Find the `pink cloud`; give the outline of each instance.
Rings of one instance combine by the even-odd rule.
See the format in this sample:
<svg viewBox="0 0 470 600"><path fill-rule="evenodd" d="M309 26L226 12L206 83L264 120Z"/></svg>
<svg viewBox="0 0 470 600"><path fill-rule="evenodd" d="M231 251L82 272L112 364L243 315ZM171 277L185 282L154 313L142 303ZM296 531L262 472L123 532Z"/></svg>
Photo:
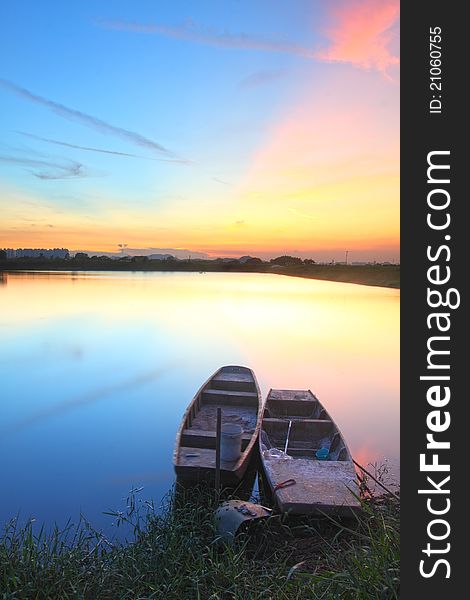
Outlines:
<svg viewBox="0 0 470 600"><path fill-rule="evenodd" d="M318 52L316 56L319 60L347 62L362 68L377 69L384 72L391 66L399 63L399 58L393 54L390 47L397 37L397 33L394 27L397 23L399 14L399 2L395 0L358 0L347 3L343 2L331 13L333 24L327 31L327 36L331 41L331 46L323 51Z"/></svg>

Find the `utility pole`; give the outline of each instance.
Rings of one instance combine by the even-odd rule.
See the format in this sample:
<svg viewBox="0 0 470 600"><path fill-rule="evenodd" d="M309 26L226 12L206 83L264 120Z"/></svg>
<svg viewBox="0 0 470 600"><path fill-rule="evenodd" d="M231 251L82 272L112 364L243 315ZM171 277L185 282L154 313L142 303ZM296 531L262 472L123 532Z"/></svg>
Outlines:
<svg viewBox="0 0 470 600"><path fill-rule="evenodd" d="M348 255L349 251L347 250L346 252L345 263L347 266L348 262Z"/></svg>

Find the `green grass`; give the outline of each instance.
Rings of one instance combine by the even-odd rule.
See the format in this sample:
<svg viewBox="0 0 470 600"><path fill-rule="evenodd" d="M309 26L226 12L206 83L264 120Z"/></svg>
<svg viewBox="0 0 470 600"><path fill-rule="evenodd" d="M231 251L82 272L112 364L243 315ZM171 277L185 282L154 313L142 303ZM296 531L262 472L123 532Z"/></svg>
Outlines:
<svg viewBox="0 0 470 600"><path fill-rule="evenodd" d="M399 538L399 502L392 498L365 501L362 515L349 523L337 523L331 520L299 519L295 520L274 516L264 521L251 522L249 529L241 533L233 547L217 545L213 522L214 496L200 487L169 495L157 515L152 506L131 494L125 512L109 511L117 526L126 525L133 533L128 544L113 544L82 518L80 523L47 533L31 521L21 528L14 519L6 528L0 540L0 598L5 599L137 599L152 598L202 600L389 599L398 598Z"/></svg>

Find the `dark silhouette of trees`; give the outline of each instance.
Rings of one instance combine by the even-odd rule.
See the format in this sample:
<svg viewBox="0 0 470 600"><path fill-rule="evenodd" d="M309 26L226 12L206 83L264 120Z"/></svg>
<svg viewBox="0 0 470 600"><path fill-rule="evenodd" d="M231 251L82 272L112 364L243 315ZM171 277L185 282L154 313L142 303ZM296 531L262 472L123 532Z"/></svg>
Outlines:
<svg viewBox="0 0 470 600"><path fill-rule="evenodd" d="M258 265L263 264L263 262L260 258L256 257L252 257L248 259L247 259L244 264L247 265Z"/></svg>
<svg viewBox="0 0 470 600"><path fill-rule="evenodd" d="M269 262L272 264L283 266L287 266L298 265L302 264L302 260L301 258L285 255L274 258Z"/></svg>
<svg viewBox="0 0 470 600"><path fill-rule="evenodd" d="M137 256L133 256L131 259L132 262L148 262L149 260L148 256L142 255L135 255Z"/></svg>

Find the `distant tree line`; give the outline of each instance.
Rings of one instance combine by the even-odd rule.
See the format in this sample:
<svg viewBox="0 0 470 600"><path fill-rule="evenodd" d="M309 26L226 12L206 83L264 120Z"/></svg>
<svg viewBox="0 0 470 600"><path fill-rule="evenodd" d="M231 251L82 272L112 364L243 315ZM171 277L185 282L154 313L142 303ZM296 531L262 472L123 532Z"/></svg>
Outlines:
<svg viewBox="0 0 470 600"><path fill-rule="evenodd" d="M149 266L153 265L154 269L161 268L165 270L191 270L203 270L207 269L218 270L259 270L265 271L272 267L286 268L317 265L316 260L309 258L303 259L299 257L287 255L278 256L269 260L264 260L258 257L244 256L240 258L218 258L214 259L208 258L177 258L172 255L151 256L143 255L132 256L126 255L119 256L95 255L90 256L87 252L78 252L72 257L63 249L59 249L42 251L38 249L34 250L37 254L29 256L22 254L14 257L8 249L0 249L0 261L17 262L21 264L32 263L45 263L80 265L84 263L94 264L106 262L111 269L111 265L121 265L124 269L124 264L144 263ZM375 262L371 263L357 263L352 265L369 266L388 266L393 267L398 265L388 262ZM327 266L343 267L350 265L332 260ZM50 254L60 251L66 252L63 256Z"/></svg>
<svg viewBox="0 0 470 600"><path fill-rule="evenodd" d="M288 267L288 266L306 264L316 264L315 260L307 258L307 259L286 255L283 255L264 262L261 258L255 257L249 257L241 261L235 258L231 260L221 259L196 259L196 262L224 262L227 264L242 264L252 266L267 264L283 266ZM190 259L178 259L173 256L169 256L163 259L152 259L145 255L125 256L114 258L104 255L95 255L90 257L88 253L81 252L77 252L72 259L77 261L98 260L113 260L129 262L146 262L150 260L155 261L171 261L186 262ZM6 252L4 257L6 259Z"/></svg>

